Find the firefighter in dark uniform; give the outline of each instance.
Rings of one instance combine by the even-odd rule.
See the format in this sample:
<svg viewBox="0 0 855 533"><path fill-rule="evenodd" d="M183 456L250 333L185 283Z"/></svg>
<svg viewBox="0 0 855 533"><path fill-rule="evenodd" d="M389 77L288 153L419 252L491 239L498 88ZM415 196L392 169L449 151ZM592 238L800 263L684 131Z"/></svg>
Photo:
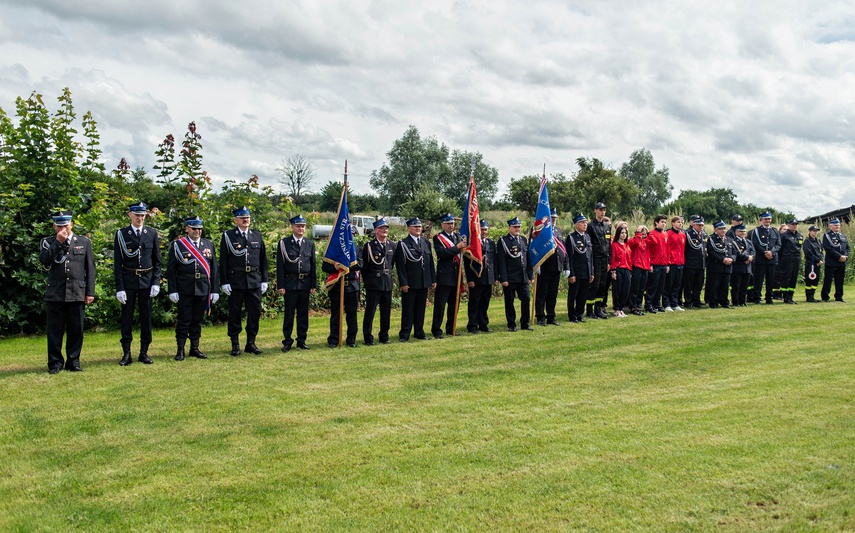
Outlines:
<svg viewBox="0 0 855 533"><path fill-rule="evenodd" d="M689 309L694 308L698 309L706 307L701 298L701 291L704 284L704 277L706 253L706 246L705 241L707 236L704 230L704 218L694 214L690 219L690 228L686 230L685 261L683 276L683 292L684 308Z"/></svg>
<svg viewBox="0 0 855 533"><path fill-rule="evenodd" d="M217 270L214 243L207 239L202 238L203 222L201 218L195 217L187 220L185 224L186 236L173 240L168 249L166 276L170 300L176 304L177 312L176 334L177 350L174 360L179 361L185 360L185 340L190 339L190 356L205 360L206 356L199 348L203 320L206 309L217 302L219 297Z"/></svg>
<svg viewBox="0 0 855 533"><path fill-rule="evenodd" d="M778 254L780 247L780 235L778 229L771 226L772 215L768 211L760 215L761 224L750 232L749 237L753 244L756 252L753 280L753 287L749 295L749 299L752 303L759 304L761 300L761 294L764 281L766 285L765 300L766 304L773 304L772 285L779 258Z"/></svg>
<svg viewBox="0 0 855 533"><path fill-rule="evenodd" d="M594 282L593 246L588 231L588 219L581 213L573 219L575 230L566 238L565 247L567 251L570 274L568 278L569 286L567 307L569 320L574 323L586 322L583 315L590 284Z"/></svg>
<svg viewBox="0 0 855 533"><path fill-rule="evenodd" d="M362 273L363 284L365 288L365 308L363 322L363 336L366 347L375 345L373 333L373 322L375 313L379 306L380 324L378 339L381 344L389 344L389 336L393 281L392 272L394 265L395 242L388 240L389 225L387 221L382 218L374 222L374 238L363 246L362 253L363 262Z"/></svg>
<svg viewBox="0 0 855 533"><path fill-rule="evenodd" d="M464 265L469 294L467 332L474 334L481 332L493 332L489 327L488 309L492 295L493 286L496 282L496 243L487 237L489 226L488 221L481 219L480 224L480 234L482 253L482 263L480 267L470 257L464 257Z"/></svg>
<svg viewBox="0 0 855 533"><path fill-rule="evenodd" d="M597 202L594 207L595 219L588 221L587 232L592 244L593 260L593 271L594 281L588 286L587 303L587 314L588 318L608 319L608 315L605 311L606 301L610 277L609 270L611 247L611 225L609 221L605 220L606 206L603 202Z"/></svg>
<svg viewBox="0 0 855 533"><path fill-rule="evenodd" d="M804 240L803 249L805 264L804 278L806 302L813 303L820 302L815 297L815 293L819 284L820 272L820 268L823 264L823 250L822 245L817 237L820 228L812 224L808 231L808 237Z"/></svg>
<svg viewBox="0 0 855 533"><path fill-rule="evenodd" d="M131 350L134 309L138 309L140 324L140 344L139 361L145 364L153 364L147 353L148 348L152 340L152 299L159 294L161 281L161 262L158 231L144 226L147 210L146 203L139 202L129 206L130 225L117 231L114 238L114 273L117 300L122 304L121 323L121 345L124 352L119 365L128 367L132 362Z"/></svg>
<svg viewBox="0 0 855 533"><path fill-rule="evenodd" d="M223 233L220 243L219 270L221 292L229 297L228 335L231 341L231 355L236 356L241 354L239 339L242 328L242 308L246 307L247 315L246 328L247 338L245 349L247 353L259 354L263 352L255 344L261 313L261 299L268 287L268 260L262 232L250 230L250 210L244 206L233 211L236 227Z"/></svg>
<svg viewBox="0 0 855 533"><path fill-rule="evenodd" d="M519 297L521 307L520 330L533 330L529 324L530 314L530 292L529 287L533 278L533 273L527 259L528 252L526 239L520 235L522 222L515 217L508 221L508 234L500 238L497 244L496 265L497 277L503 288L506 319L509 331L516 331L516 312L514 306L514 299Z"/></svg>
<svg viewBox="0 0 855 533"><path fill-rule="evenodd" d="M747 227L741 224L734 227L734 236L731 240L734 246L735 259L732 265L731 284L731 302L734 307L743 307L747 306L747 290L753 268L753 264L756 254L753 245L750 240L746 238L747 232Z"/></svg>
<svg viewBox="0 0 855 533"><path fill-rule="evenodd" d="M563 234L556 224L558 218L557 209L551 208L551 220L553 232L553 239L555 243L554 253L541 264L536 288L535 301L535 313L537 324L541 326L552 325L559 325L556 319L556 314L555 310L561 275L565 272L569 272L568 258L565 248Z"/></svg>
<svg viewBox="0 0 855 533"><path fill-rule="evenodd" d="M779 251L780 262L778 268L781 272L782 278L781 290L783 298L784 304L797 304L793 299L801 263L801 251L804 239L801 233L797 231L798 225L798 221L794 219L788 222L788 229L784 232L780 234L781 244Z"/></svg>
<svg viewBox="0 0 855 533"><path fill-rule="evenodd" d="M427 340L424 330L424 319L428 293L428 289L436 287L436 274L430 244L425 238L421 236L422 222L416 217L407 221L409 235L397 243L395 254L395 262L401 294L401 328L399 332L399 340L406 343L409 339L412 332L416 339Z"/></svg>
<svg viewBox="0 0 855 533"><path fill-rule="evenodd" d="M733 243L726 235L726 225L723 221L719 221L714 224L714 233L707 238L707 282L709 286L709 307L714 309L719 307L724 308L730 308L728 297L729 283L732 270L732 265L736 258Z"/></svg>
<svg viewBox="0 0 855 533"><path fill-rule="evenodd" d="M309 323L309 312L310 296L315 293L317 286L317 277L314 241L305 237L306 219L300 214L290 219L293 236L281 238L277 246L276 265L277 286L279 294L284 295L282 352L290 351L294 342L292 335L296 318L296 346L303 350L310 350L306 342Z"/></svg>
<svg viewBox="0 0 855 533"><path fill-rule="evenodd" d="M350 266L347 274L339 277L332 285L328 284L326 288L330 301L330 333L327 339L329 348L337 348L339 344L339 333L341 298L340 285L344 277L345 288L344 293L344 309L346 325L345 344L349 347L353 348L357 347L356 336L358 332L357 313L359 307L361 292L360 280L361 276L360 272L363 266L362 248L355 248L356 254L356 264ZM322 265L322 271L328 274L335 274L338 270L334 264L324 261ZM352 232L356 235L356 228L351 225Z"/></svg>
<svg viewBox="0 0 855 533"><path fill-rule="evenodd" d="M829 221L830 229L823 235L822 244L825 254L825 276L821 292L822 301L829 301L831 284L833 280L835 287L834 300L843 303L843 289L844 275L850 249L846 236L840 232L840 220L835 218Z"/></svg>
<svg viewBox="0 0 855 533"><path fill-rule="evenodd" d="M732 240L733 240L736 235L737 228L743 224L743 219L742 215L738 214L733 214L731 221L731 227L726 231L726 236Z"/></svg>
<svg viewBox="0 0 855 533"><path fill-rule="evenodd" d="M460 287L458 283L459 271L461 264L461 252L466 246L465 240L455 230L455 219L451 213L447 213L441 217L442 231L436 234L433 238L434 255L436 256L436 284L431 332L435 338L443 338L442 328L443 314L446 314L446 321L445 332L449 335L455 335L453 330L456 304L460 296Z"/></svg>
<svg viewBox="0 0 855 533"><path fill-rule="evenodd" d="M91 242L88 238L73 233L72 211L61 210L51 214L55 235L43 238L40 244L39 260L48 272L48 278L44 296L47 322L48 369L50 374L57 374L64 368L70 371L81 371L80 356L83 341L85 306L92 303L95 298L95 278L96 274L94 258ZM64 332L66 336L66 360L62 354L62 344Z"/></svg>

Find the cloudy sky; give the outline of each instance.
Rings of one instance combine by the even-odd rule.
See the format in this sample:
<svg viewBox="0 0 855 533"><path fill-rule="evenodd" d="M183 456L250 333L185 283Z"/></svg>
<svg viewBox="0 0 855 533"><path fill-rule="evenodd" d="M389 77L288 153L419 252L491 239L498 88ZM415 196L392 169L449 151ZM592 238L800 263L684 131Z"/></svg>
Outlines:
<svg viewBox="0 0 855 533"><path fill-rule="evenodd" d="M547 172L573 172L577 157L596 157L618 168L636 148L648 147L659 166L668 166L675 190L731 187L743 202L773 206L807 216L855 203L855 4L850 1L662 1L656 2L475 0L419 2L383 0L248 1L192 0L0 0L0 107L13 114L15 97L38 91L53 100L65 85L70 87L77 111L91 110L99 124L107 168L114 168L122 156L132 165L152 169L155 147L168 132L180 138L194 119L203 137L206 167L218 181L259 175L266 184L277 184L275 168L284 158L300 152L318 167L317 187L340 176L346 158L356 192L369 192L368 176L384 162L385 154L410 124L454 148L481 151L488 163L498 168L502 182L547 168Z"/></svg>

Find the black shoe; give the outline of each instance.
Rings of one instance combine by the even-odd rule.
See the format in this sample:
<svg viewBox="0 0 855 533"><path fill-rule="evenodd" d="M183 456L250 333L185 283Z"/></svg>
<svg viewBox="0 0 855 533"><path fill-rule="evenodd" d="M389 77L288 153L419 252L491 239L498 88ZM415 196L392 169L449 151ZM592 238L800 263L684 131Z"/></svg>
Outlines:
<svg viewBox="0 0 855 533"><path fill-rule="evenodd" d="M414 339L415 338L418 340L430 340L430 337L428 337L425 335L414 335Z"/></svg>
<svg viewBox="0 0 855 533"><path fill-rule="evenodd" d="M126 352L123 356L119 363L120 366L127 366L131 365L133 361L130 353Z"/></svg>
<svg viewBox="0 0 855 533"><path fill-rule="evenodd" d="M372 340L368 340L370 341L364 341L364 345L367 346L374 346L377 344ZM388 341L387 342L388 344Z"/></svg>
<svg viewBox="0 0 855 533"><path fill-rule="evenodd" d="M658 312L656 309L652 308L649 308L645 309L646 313L653 314L657 314Z"/></svg>
<svg viewBox="0 0 855 533"><path fill-rule="evenodd" d="M723 309L732 309L731 305L726 303L724 304L722 304L721 307Z"/></svg>
<svg viewBox="0 0 855 533"><path fill-rule="evenodd" d="M233 356L238 356L242 353L241 352L239 345L232 344L232 349L230 353Z"/></svg>
<svg viewBox="0 0 855 533"><path fill-rule="evenodd" d="M177 361L184 361L185 359L185 355L183 351L180 351L174 356L174 360Z"/></svg>
<svg viewBox="0 0 855 533"><path fill-rule="evenodd" d="M493 330L489 328L480 328L479 331L485 333L491 333L495 330Z"/></svg>
<svg viewBox="0 0 855 533"><path fill-rule="evenodd" d="M245 353L250 353L258 355L264 352L258 348L255 343L256 342L250 342L249 344L248 342L244 348Z"/></svg>
<svg viewBox="0 0 855 533"><path fill-rule="evenodd" d="M845 300L842 298L838 299L835 299L836 302L845 303Z"/></svg>
<svg viewBox="0 0 855 533"><path fill-rule="evenodd" d="M767 305L773 305L773 300L766 300L765 303Z"/></svg>
<svg viewBox="0 0 855 533"><path fill-rule="evenodd" d="M467 329L468 333L473 334L478 334L479 332L477 328L469 328Z"/></svg>
<svg viewBox="0 0 855 533"><path fill-rule="evenodd" d="M523 326L519 329L523 330L528 331L533 331L533 329L532 327L527 325L528 326Z"/></svg>
<svg viewBox="0 0 855 533"><path fill-rule="evenodd" d="M632 314L638 316L644 316L645 313L642 311L638 309L636 309L631 311Z"/></svg>
<svg viewBox="0 0 855 533"><path fill-rule="evenodd" d="M608 319L608 315L607 315L602 307L597 307L595 310L594 314L597 318L602 319Z"/></svg>
<svg viewBox="0 0 855 533"><path fill-rule="evenodd" d="M200 359L207 359L207 356L203 353L197 347L195 348L191 348L189 354L191 356Z"/></svg>
<svg viewBox="0 0 855 533"><path fill-rule="evenodd" d="M509 326L508 329L511 332L516 332L517 330L518 329L514 326Z"/></svg>
<svg viewBox="0 0 855 533"><path fill-rule="evenodd" d="M560 326L560 324L557 320L551 319L553 320L547 320L547 324L550 325L556 326Z"/></svg>
<svg viewBox="0 0 855 533"><path fill-rule="evenodd" d="M62 370L62 368L51 368L53 369L49 369L49 374L54 375L60 373Z"/></svg>
<svg viewBox="0 0 855 533"><path fill-rule="evenodd" d="M80 367L70 367L65 370L67 370L71 372L81 372L84 370Z"/></svg>
<svg viewBox="0 0 855 533"><path fill-rule="evenodd" d="M356 342L351 341L346 343L348 347L352 348L356 348L357 346Z"/></svg>
<svg viewBox="0 0 855 533"><path fill-rule="evenodd" d="M287 352L291 350L291 344L285 344L287 345L283 345L283 346L281 349L282 352Z"/></svg>
<svg viewBox="0 0 855 533"><path fill-rule="evenodd" d="M444 335L443 334L441 331L436 331L438 332L432 332L432 335L435 337L433 338L442 339ZM418 337L417 337L415 338L420 338Z"/></svg>
<svg viewBox="0 0 855 533"><path fill-rule="evenodd" d="M536 323L538 326L542 326L545 327L546 325L546 324L545 320L537 320Z"/></svg>
<svg viewBox="0 0 855 533"><path fill-rule="evenodd" d="M384 339L386 340L380 340L380 343L383 344L390 344L390 340L388 339Z"/></svg>
<svg viewBox="0 0 855 533"><path fill-rule="evenodd" d="M149 365L154 363L146 353L142 353L140 354L139 355L138 360L144 364Z"/></svg>
<svg viewBox="0 0 855 533"><path fill-rule="evenodd" d="M592 320L597 318L597 317L593 312L591 313L587 313L586 316L587 318Z"/></svg>
<svg viewBox="0 0 855 533"><path fill-rule="evenodd" d="M310 348L303 342L298 342L297 345L298 348L302 350L309 350Z"/></svg>
<svg viewBox="0 0 855 533"><path fill-rule="evenodd" d="M794 301L790 300L786 300L785 299L784 304L790 305L794 305L797 303Z"/></svg>
<svg viewBox="0 0 855 533"><path fill-rule="evenodd" d="M573 317L569 317L568 320L571 323L578 323L578 319L574 316Z"/></svg>
<svg viewBox="0 0 855 533"><path fill-rule="evenodd" d="M329 348L333 349L338 348L338 347L337 343L335 343L329 342L328 345Z"/></svg>

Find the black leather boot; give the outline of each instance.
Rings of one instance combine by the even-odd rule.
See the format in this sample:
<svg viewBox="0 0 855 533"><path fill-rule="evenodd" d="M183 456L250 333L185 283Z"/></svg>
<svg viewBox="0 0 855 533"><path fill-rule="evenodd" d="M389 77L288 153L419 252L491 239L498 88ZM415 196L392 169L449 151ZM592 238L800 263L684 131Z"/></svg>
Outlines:
<svg viewBox="0 0 855 533"><path fill-rule="evenodd" d="M231 338L230 336L232 348L230 352L232 356L237 356L241 354L241 351L239 343L239 337L237 336L232 336Z"/></svg>
<svg viewBox="0 0 855 533"><path fill-rule="evenodd" d="M174 358L177 361L181 361L185 360L185 340L177 340L177 352Z"/></svg>
<svg viewBox="0 0 855 533"><path fill-rule="evenodd" d="M199 350L199 339L190 339L190 356L201 359L207 359L207 356Z"/></svg>
<svg viewBox="0 0 855 533"><path fill-rule="evenodd" d="M144 364L153 364L153 362L148 356L147 352L149 345L147 344L141 344L138 360Z"/></svg>
<svg viewBox="0 0 855 533"><path fill-rule="evenodd" d="M122 343L123 356L119 364L121 366L127 366L133 363L132 358L130 351L130 343L126 343Z"/></svg>
<svg viewBox="0 0 855 533"><path fill-rule="evenodd" d="M254 338L253 340L247 339L247 343L244 349L245 352L255 354L259 354L264 353L256 346Z"/></svg>

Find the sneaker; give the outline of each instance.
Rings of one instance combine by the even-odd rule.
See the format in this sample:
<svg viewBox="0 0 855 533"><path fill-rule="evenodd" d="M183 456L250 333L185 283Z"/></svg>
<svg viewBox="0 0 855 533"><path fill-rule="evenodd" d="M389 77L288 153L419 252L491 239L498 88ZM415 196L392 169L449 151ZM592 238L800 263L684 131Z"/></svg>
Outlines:
<svg viewBox="0 0 855 533"><path fill-rule="evenodd" d="M678 305L679 306L676 306L672 309L675 311L681 312L685 310L684 309Z"/></svg>
<svg viewBox="0 0 855 533"><path fill-rule="evenodd" d="M672 312L675 310L668 306L663 310L666 312Z"/></svg>

